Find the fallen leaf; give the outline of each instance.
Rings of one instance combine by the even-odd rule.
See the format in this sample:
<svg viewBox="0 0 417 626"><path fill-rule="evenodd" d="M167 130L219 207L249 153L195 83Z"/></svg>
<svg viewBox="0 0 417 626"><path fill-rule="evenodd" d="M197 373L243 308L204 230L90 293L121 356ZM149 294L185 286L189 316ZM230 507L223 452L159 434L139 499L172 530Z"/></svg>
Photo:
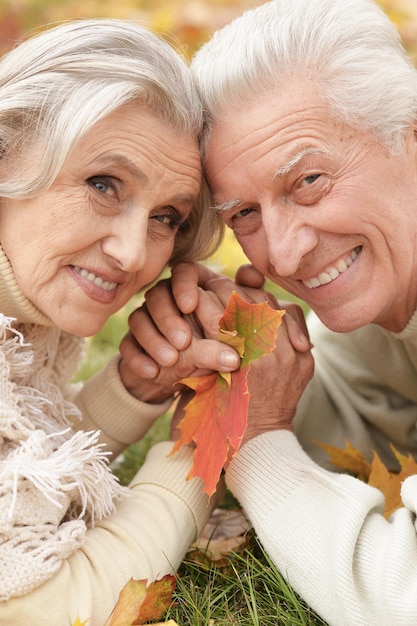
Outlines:
<svg viewBox="0 0 417 626"><path fill-rule="evenodd" d="M388 470L376 452L374 450L371 463L366 460L362 452L351 445L349 441L345 441L345 448L343 449L316 441L315 443L327 452L332 463L336 468L353 475L379 490L383 493L385 500L384 516L388 519L394 511L403 506L401 499L401 486L403 481L409 476L417 474L417 463L411 454L407 455L402 454L390 443L390 447L399 464L400 470L396 472Z"/></svg>
<svg viewBox="0 0 417 626"><path fill-rule="evenodd" d="M159 580L153 582L147 587L147 580L136 580L132 578L125 585L120 592L118 600L111 614L103 626L132 626L146 623L146 621L154 621L160 619L163 614L169 607L172 601L172 595L176 582L175 576L166 575Z"/></svg>
<svg viewBox="0 0 417 626"><path fill-rule="evenodd" d="M317 441L313 442L327 452L330 461L334 467L342 470L366 482L368 479L371 469L371 465L365 458L362 452L351 445L349 441L345 440L345 448L341 448Z"/></svg>
<svg viewBox="0 0 417 626"><path fill-rule="evenodd" d="M192 561L209 568L213 564L220 568L225 567L229 565L228 557L232 552L241 554L248 544L248 533L251 526L245 515L239 510L230 510L217 508L213 512L198 539L191 545L186 557L187 561Z"/></svg>
<svg viewBox="0 0 417 626"><path fill-rule="evenodd" d="M198 476L204 481L204 491L210 496L215 492L222 470L238 450L247 425L249 394L247 380L250 364L254 360L267 354L275 348L277 332L285 311L272 309L268 303L254 304L246 302L233 292L219 325L218 340L235 347L241 355L241 367L231 374L217 373L205 376L182 379L181 382L195 391L194 396L185 407L185 414L178 426L180 437L175 444L170 454L175 453L182 446L195 442L193 465L187 478Z"/></svg>
<svg viewBox="0 0 417 626"><path fill-rule="evenodd" d="M399 472L390 472L382 462L377 453L373 451L373 457L371 465L371 470L368 481L368 484L380 490L384 494L385 500L385 505L384 516L388 519L394 511L403 506L401 499L401 487L402 483L408 476L417 474L417 464L415 460L411 455L405 456L401 454L391 445L391 448L400 464L401 468Z"/></svg>
<svg viewBox="0 0 417 626"><path fill-rule="evenodd" d="M160 619L172 603L172 595L176 585L176 580L175 576L166 575L162 579L152 582L147 589L146 595L140 607L138 618L131 625L140 625Z"/></svg>

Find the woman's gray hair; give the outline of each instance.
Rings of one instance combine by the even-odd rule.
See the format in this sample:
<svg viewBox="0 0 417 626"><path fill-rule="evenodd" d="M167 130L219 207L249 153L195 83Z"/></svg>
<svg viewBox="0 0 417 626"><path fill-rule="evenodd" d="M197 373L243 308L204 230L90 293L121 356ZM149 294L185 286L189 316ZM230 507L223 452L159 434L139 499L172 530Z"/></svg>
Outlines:
<svg viewBox="0 0 417 626"><path fill-rule="evenodd" d="M70 21L46 30L22 43L5 55L0 62L0 196L11 197L34 196L47 190L56 178L75 145L94 124L127 103L137 102L138 106L154 114L181 136L198 138L202 129L202 108L192 80L188 64L167 41L135 23L116 19L88 19ZM204 258L216 248L221 238L222 227L213 212L206 211L203 197L193 209L187 226L179 232L171 262ZM33 150L41 151L42 161L34 167L29 160Z"/></svg>
<svg viewBox="0 0 417 626"><path fill-rule="evenodd" d="M397 30L382 10L371 0L274 0L248 11L218 32L196 55L192 63L192 70L206 113L205 145L208 140L213 120L225 113L252 102L266 94L278 93L291 81L310 77L318 86L335 115L351 126L372 131L384 145L392 151L400 149L405 128L417 120L417 72L404 51Z"/></svg>

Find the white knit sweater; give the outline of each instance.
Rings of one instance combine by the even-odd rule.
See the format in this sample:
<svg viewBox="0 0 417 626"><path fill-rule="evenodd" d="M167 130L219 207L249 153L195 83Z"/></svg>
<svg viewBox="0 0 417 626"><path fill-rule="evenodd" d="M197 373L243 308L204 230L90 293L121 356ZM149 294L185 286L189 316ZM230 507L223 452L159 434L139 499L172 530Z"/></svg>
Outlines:
<svg viewBox="0 0 417 626"><path fill-rule="evenodd" d="M387 520L383 517L384 501L382 493L357 479L324 468L327 458L313 441L317 440L344 446L344 436L370 456L373 448L389 466L395 461L388 444L392 442L399 450L417 454L417 312L406 327L400 334L391 333L375 325L370 325L355 332L343 334L331 333L312 315L309 322L316 363L315 375L300 404L295 423L296 435L288 431L265 433L248 442L232 462L226 473L227 483L243 505L267 551L282 573L310 606L332 626L417 626L417 475L407 478L402 485L401 497L404 505Z"/></svg>
<svg viewBox="0 0 417 626"><path fill-rule="evenodd" d="M69 384L82 355L83 340L58 330L20 294L7 259L0 249L0 626L69 626L78 619L90 626L102 626L112 609L124 584L131 578L152 580L176 569L190 544L200 533L216 500L209 503L199 479L186 480L192 460L192 451L186 449L167 459L173 443L165 442L155 445L129 489L122 489L109 470L106 455L118 453L131 442L139 439L168 405L147 406L128 394L119 379L116 355L107 368L83 386Z"/></svg>

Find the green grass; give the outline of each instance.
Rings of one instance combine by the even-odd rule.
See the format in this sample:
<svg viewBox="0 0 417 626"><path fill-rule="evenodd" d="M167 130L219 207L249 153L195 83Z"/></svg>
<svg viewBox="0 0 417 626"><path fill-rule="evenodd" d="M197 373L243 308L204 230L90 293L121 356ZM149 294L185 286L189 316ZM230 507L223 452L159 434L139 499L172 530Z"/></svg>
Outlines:
<svg viewBox="0 0 417 626"><path fill-rule="evenodd" d="M220 569L213 565L209 569L195 563L184 561L179 572L177 587L174 593L174 604L165 617L172 618L181 626L272 626L276 625L299 626L325 626L324 622L309 609L286 583L257 540L255 536L251 536L248 546L243 554L231 554L226 565Z"/></svg>

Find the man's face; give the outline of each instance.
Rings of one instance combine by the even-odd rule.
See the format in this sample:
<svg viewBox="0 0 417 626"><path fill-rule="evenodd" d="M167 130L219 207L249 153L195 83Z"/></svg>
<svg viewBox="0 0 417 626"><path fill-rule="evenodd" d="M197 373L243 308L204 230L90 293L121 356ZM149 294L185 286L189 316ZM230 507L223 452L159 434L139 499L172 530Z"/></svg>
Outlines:
<svg viewBox="0 0 417 626"><path fill-rule="evenodd" d="M337 120L312 83L303 80L290 84L281 94L263 97L256 103L224 115L215 123L205 164L208 180L221 216L234 233L251 262L270 279L308 303L328 327L339 332L345 332L373 322L395 331L403 329L417 305L417 166L417 142L412 128L408 131L403 150L395 156L389 155L372 133L357 130Z"/></svg>

